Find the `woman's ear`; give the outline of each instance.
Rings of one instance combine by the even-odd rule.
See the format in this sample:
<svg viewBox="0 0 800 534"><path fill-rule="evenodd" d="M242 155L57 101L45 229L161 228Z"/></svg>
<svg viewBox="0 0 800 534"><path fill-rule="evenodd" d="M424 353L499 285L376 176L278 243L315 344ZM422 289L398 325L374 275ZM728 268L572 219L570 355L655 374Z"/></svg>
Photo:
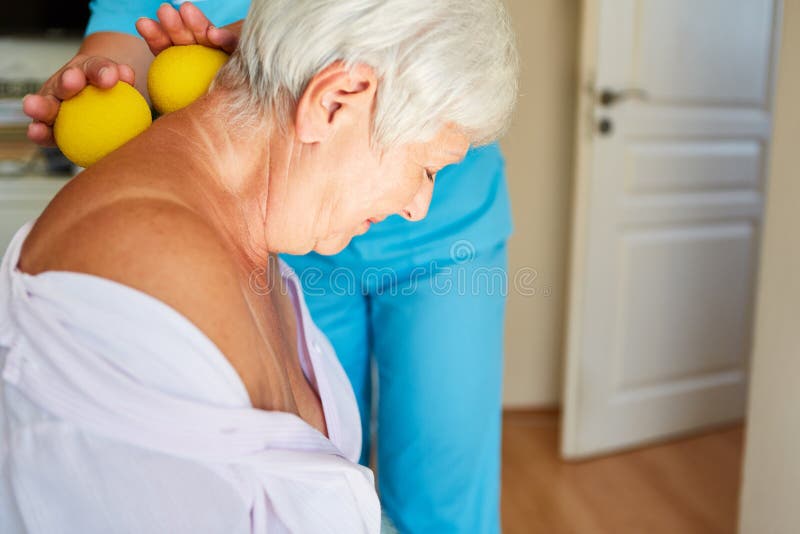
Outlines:
<svg viewBox="0 0 800 534"><path fill-rule="evenodd" d="M309 144L326 141L336 130L349 125L358 124L366 121L367 125L371 124L371 118L377 86L377 79L372 68L363 64L356 64L348 70L342 62L335 62L319 72L311 79L299 100L296 108L295 123L296 134L301 142Z"/></svg>

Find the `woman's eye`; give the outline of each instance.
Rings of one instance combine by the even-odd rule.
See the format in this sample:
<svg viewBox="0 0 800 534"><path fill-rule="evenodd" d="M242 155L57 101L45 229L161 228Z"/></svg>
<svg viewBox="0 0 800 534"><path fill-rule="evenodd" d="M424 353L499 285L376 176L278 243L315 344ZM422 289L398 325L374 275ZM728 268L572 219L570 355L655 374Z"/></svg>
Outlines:
<svg viewBox="0 0 800 534"><path fill-rule="evenodd" d="M435 172L433 173L427 169L425 169L425 172L428 179L432 182L435 180L436 173Z"/></svg>

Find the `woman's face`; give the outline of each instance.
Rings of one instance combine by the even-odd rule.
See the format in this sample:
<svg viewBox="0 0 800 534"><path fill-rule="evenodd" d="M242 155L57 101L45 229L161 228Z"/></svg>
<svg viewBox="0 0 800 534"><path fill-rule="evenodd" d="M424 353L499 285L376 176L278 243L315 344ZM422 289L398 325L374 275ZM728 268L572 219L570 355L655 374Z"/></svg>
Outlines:
<svg viewBox="0 0 800 534"><path fill-rule="evenodd" d="M383 151L373 150L356 140L342 144L339 152L340 160L331 167L338 168L335 193L325 200L325 211L330 215L320 227L313 250L322 254L334 254L346 247L354 236L364 234L372 224L378 223L387 217L396 214L410 221L419 221L425 217L431 200L437 172L444 167L461 161L469 148L469 140L452 125L441 129L435 137L428 142L407 144Z"/></svg>
<svg viewBox="0 0 800 534"><path fill-rule="evenodd" d="M445 124L433 138L425 142L411 143L380 150L371 143L378 81L372 69L364 64L348 68L340 63L333 63L312 78L298 102L292 130L273 147L275 154L281 154L278 172L272 172L266 212L270 219L266 225L268 241L275 251L303 254L313 250L322 254L335 254L342 250L354 236L365 233L371 225L395 214L416 222L426 216L433 190L436 174L440 169L463 159L469 147L469 139L453 125Z"/></svg>

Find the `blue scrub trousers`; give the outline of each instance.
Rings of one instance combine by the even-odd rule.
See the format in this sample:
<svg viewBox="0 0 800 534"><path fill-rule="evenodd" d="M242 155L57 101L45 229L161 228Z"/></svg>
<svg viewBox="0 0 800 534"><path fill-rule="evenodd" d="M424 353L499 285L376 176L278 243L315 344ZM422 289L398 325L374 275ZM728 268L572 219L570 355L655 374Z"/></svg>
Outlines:
<svg viewBox="0 0 800 534"><path fill-rule="evenodd" d="M421 266L410 257L404 266L396 258L386 264L374 263L365 269L363 258L348 258L346 251L335 258L313 255L285 257L300 276L313 319L330 339L353 386L361 414L364 441L360 463L367 465L370 455L371 357L378 368L377 473L379 491L384 508L401 533L496 533L500 530L499 511L502 353L506 279L506 246L503 242L485 251L468 249L464 256Z"/></svg>

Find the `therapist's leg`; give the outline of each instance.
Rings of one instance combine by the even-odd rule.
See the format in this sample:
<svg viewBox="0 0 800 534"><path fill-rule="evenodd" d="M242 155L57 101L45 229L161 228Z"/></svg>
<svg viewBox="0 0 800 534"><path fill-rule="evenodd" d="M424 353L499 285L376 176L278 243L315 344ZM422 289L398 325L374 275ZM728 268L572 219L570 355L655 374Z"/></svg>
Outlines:
<svg viewBox="0 0 800 534"><path fill-rule="evenodd" d="M369 356L368 306L366 297L362 294L357 273L336 265L331 259L313 253L303 256L281 256L297 273L303 284L305 299L313 320L331 342L354 390L361 418L362 434L362 449L360 461L361 465L368 465L370 454L370 442L371 378Z"/></svg>
<svg viewBox="0 0 800 534"><path fill-rule="evenodd" d="M402 533L453 533L490 534L499 532L499 503L502 357L506 256L505 246L501 246L443 273L401 289L401 294L374 295L372 314L374 352L379 372L378 455L378 477L380 494L386 511ZM462 279L466 287L457 287Z"/></svg>

